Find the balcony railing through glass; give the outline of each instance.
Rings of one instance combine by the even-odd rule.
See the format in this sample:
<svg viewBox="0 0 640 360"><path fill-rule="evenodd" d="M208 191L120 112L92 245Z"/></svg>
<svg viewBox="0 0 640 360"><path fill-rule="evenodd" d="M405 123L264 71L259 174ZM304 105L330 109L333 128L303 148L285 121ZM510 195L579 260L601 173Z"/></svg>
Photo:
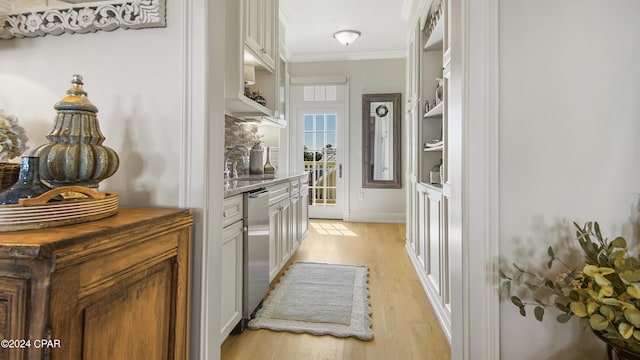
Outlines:
<svg viewBox="0 0 640 360"><path fill-rule="evenodd" d="M328 160L312 161L304 161L304 171L311 174L311 184L310 182L311 198L315 206L333 206L336 202L336 163L335 159L326 159Z"/></svg>

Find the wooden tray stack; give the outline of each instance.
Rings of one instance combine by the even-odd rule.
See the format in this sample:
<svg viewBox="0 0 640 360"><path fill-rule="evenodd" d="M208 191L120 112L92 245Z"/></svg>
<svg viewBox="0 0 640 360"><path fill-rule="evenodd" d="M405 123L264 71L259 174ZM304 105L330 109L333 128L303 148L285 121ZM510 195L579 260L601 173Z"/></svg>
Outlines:
<svg viewBox="0 0 640 360"><path fill-rule="evenodd" d="M0 232L46 228L92 221L115 215L118 211L119 205L119 198L117 193L106 193L98 192L89 188L80 186L63 186L51 190L38 197L20 199L20 204L10 205L0 205ZM64 201L50 201L59 194L63 197Z"/></svg>

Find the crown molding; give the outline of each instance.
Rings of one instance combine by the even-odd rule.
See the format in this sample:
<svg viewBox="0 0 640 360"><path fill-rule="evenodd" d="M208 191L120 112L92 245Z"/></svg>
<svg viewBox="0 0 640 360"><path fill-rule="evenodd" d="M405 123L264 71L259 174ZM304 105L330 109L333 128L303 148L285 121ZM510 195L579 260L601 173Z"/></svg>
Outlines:
<svg viewBox="0 0 640 360"><path fill-rule="evenodd" d="M286 29L288 29L291 23L291 18L290 13L288 9L281 1L279 4L279 20L285 28Z"/></svg>
<svg viewBox="0 0 640 360"><path fill-rule="evenodd" d="M411 16L412 10L415 6L415 4L417 0L404 0L403 3L401 10L401 15L403 19L408 20L409 20L410 16Z"/></svg>
<svg viewBox="0 0 640 360"><path fill-rule="evenodd" d="M290 54L289 61L294 63L307 62L345 61L354 60L372 60L389 59L406 58L407 54L406 50L389 51L371 52L347 53L320 53L298 54Z"/></svg>

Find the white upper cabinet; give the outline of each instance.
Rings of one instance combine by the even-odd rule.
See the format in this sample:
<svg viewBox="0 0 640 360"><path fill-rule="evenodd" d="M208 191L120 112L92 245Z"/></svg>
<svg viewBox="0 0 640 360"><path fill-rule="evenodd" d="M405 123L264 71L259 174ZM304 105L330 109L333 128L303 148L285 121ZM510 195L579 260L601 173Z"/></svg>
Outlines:
<svg viewBox="0 0 640 360"><path fill-rule="evenodd" d="M262 54L262 31L260 30L263 22L260 16L264 1L260 0L245 0L244 13L244 37L245 45L252 49L258 54Z"/></svg>
<svg viewBox="0 0 640 360"><path fill-rule="evenodd" d="M269 71L274 72L275 70L277 55L277 41L278 15L278 0L245 0L244 15L244 41L247 48L257 59Z"/></svg>
<svg viewBox="0 0 640 360"><path fill-rule="evenodd" d="M278 63L278 91L277 95L278 103L277 123L282 127L286 127L288 120L288 98L290 89L289 88L289 82L288 65L286 60L281 56Z"/></svg>
<svg viewBox="0 0 640 360"><path fill-rule="evenodd" d="M277 61L278 45L277 41L278 27L278 0L226 0L226 47L225 84L226 114L239 119L251 119L271 123L282 126L279 122L273 120L279 117L279 91ZM255 100L257 95L264 99L263 103ZM251 71L245 72L245 64Z"/></svg>
<svg viewBox="0 0 640 360"><path fill-rule="evenodd" d="M266 63L271 65L275 70L276 64L276 60L279 56L278 47L278 42L279 14L278 0L265 0L264 19L265 19L264 34L264 49L263 58Z"/></svg>

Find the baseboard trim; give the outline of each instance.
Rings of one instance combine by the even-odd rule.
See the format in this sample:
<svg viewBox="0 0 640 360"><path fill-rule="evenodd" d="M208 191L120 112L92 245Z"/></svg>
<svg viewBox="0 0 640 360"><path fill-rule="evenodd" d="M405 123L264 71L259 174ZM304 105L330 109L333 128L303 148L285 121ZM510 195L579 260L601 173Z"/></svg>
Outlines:
<svg viewBox="0 0 640 360"><path fill-rule="evenodd" d="M436 291L428 280L424 271L420 270L420 262L408 243L405 243L405 248L410 259L424 291L434 311L443 331L449 342L451 344L452 335L451 330L451 324L450 315L440 302Z"/></svg>
<svg viewBox="0 0 640 360"><path fill-rule="evenodd" d="M406 214L402 213L358 213L350 212L344 217L345 221L354 222L364 222L387 223L406 223Z"/></svg>

